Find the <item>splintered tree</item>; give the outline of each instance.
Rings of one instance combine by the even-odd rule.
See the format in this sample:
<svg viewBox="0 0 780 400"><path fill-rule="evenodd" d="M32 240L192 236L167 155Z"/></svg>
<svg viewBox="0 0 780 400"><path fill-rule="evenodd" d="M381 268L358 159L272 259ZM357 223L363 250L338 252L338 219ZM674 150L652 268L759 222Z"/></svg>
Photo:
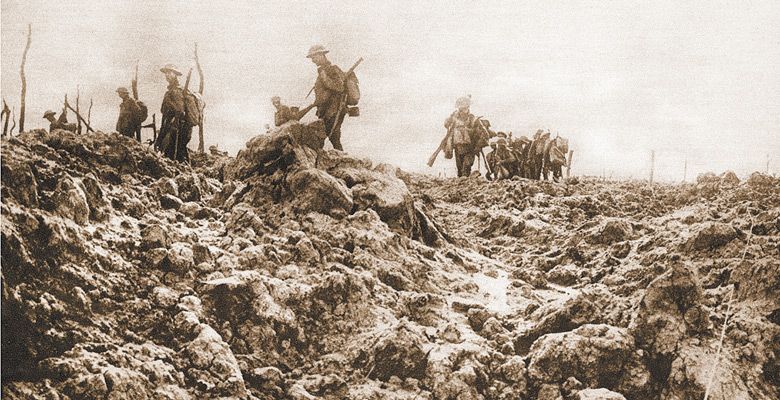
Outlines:
<svg viewBox="0 0 780 400"><path fill-rule="evenodd" d="M87 117L87 123L90 124L91 122L91 111L93 104L93 100L91 97L90 100Z"/></svg>
<svg viewBox="0 0 780 400"><path fill-rule="evenodd" d="M28 30L26 46L25 47L20 68L21 86L21 100L19 122L19 133L22 133L24 131L25 109L26 87L27 86L25 72L25 67L27 55L29 49L31 44L31 24L28 24Z"/></svg>
<svg viewBox="0 0 780 400"><path fill-rule="evenodd" d="M78 85L77 84L76 104L76 108L75 113L78 115L80 112L80 89ZM81 118L77 118L77 131L80 135L82 132Z"/></svg>
<svg viewBox="0 0 780 400"><path fill-rule="evenodd" d="M198 51L198 45L196 41L194 51L194 56L199 76L199 93L202 97L204 90L204 76L203 71L199 62ZM203 121L204 117L202 113L198 126L199 130L199 140L198 151L203 154L204 150L204 134Z"/></svg>
<svg viewBox="0 0 780 400"><path fill-rule="evenodd" d="M2 135L7 137L8 131L8 127L9 121L11 114L10 108L8 106L4 98L3 101L3 108L1 113L0 111L0 119L4 118Z"/></svg>

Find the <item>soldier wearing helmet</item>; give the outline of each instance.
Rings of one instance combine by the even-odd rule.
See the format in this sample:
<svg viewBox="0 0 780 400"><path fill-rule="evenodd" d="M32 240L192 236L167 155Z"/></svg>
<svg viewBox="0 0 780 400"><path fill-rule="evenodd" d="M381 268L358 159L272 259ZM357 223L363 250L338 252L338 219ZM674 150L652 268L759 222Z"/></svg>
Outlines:
<svg viewBox="0 0 780 400"><path fill-rule="evenodd" d="M476 117L470 113L471 96L465 96L456 100L456 105L457 109L446 119L444 125L451 134L445 150L445 155L454 153L458 177L469 176L478 150L474 149L472 138L474 134Z"/></svg>
<svg viewBox="0 0 780 400"><path fill-rule="evenodd" d="M168 83L168 87L163 99L161 107L162 119L160 131L157 140L156 147L164 153L168 158L184 162L189 161L188 150L187 146L191 138L192 132L192 127L187 120L186 115L184 93L183 89L179 86L178 77L183 74L172 64L168 64L159 70L164 74Z"/></svg>
<svg viewBox="0 0 780 400"><path fill-rule="evenodd" d="M119 87L116 91L118 95L122 100L120 107L119 116L116 125L116 131L121 134L128 137L133 137L143 121L139 121L141 110L136 100L131 97L127 88L123 87Z"/></svg>
<svg viewBox="0 0 780 400"><path fill-rule="evenodd" d="M77 124L73 123L68 123L67 118L67 108L63 107L63 109L58 119L54 118L56 114L53 110L47 110L42 117L50 122L50 126L49 131L52 132L58 129L76 132L77 128Z"/></svg>
<svg viewBox="0 0 780 400"><path fill-rule="evenodd" d="M334 148L338 150L344 150L341 141L341 128L346 112L346 108L340 103L344 101L344 95L345 73L337 66L333 64L327 59L326 55L329 51L323 45L314 45L309 50L307 57L318 67L318 76L314 86L315 99L314 104L317 108L316 114L324 123L325 129Z"/></svg>

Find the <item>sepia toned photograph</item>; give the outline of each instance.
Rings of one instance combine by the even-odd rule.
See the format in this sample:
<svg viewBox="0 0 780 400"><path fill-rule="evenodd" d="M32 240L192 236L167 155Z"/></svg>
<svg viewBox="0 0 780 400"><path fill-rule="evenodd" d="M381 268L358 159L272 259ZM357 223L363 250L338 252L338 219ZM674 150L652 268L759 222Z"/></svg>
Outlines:
<svg viewBox="0 0 780 400"><path fill-rule="evenodd" d="M0 0L0 169L2 399L51 400L230 400L771 400L780 398L780 2L773 0L730 1L438 1Z"/></svg>

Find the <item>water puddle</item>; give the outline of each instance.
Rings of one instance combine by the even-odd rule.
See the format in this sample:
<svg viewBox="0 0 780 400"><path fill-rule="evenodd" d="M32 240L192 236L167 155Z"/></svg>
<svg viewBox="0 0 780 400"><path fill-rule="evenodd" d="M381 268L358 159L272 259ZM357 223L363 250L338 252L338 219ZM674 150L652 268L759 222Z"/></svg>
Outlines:
<svg viewBox="0 0 780 400"><path fill-rule="evenodd" d="M497 313L501 315L506 315L511 311L508 301L507 292L510 282L507 271L496 269L496 277L492 277L482 273L475 273L472 278L474 282L479 286L480 292L484 297L486 301L485 307L489 310Z"/></svg>

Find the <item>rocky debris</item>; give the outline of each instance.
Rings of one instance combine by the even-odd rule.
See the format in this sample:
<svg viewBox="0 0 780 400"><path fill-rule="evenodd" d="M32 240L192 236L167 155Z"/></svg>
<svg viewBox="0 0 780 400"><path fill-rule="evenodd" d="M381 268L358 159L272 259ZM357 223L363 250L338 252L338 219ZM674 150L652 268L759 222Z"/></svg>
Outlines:
<svg viewBox="0 0 780 400"><path fill-rule="evenodd" d="M409 378L422 379L425 375L425 371L428 364L428 355L423 348L426 341L420 334L411 329L403 323L401 323L384 336L379 339L373 348L373 358L368 377L385 381L394 376L402 379Z"/></svg>
<svg viewBox="0 0 780 400"><path fill-rule="evenodd" d="M609 219L602 223L598 228L588 239L590 243L608 245L626 240L632 236L633 232L632 225L622 219Z"/></svg>
<svg viewBox="0 0 780 400"><path fill-rule="evenodd" d="M89 218L90 210L86 195L81 185L66 174L57 180L57 186L52 196L52 201L55 206L55 213L64 218L68 218L80 225L86 224Z"/></svg>
<svg viewBox="0 0 780 400"><path fill-rule="evenodd" d="M481 399L611 397L675 399L701 397L711 369L731 287L734 295L715 387L715 398L777 398L780 316L776 299L780 193L776 178L758 174L735 186L724 182L676 185L606 182L585 178L558 184L519 179L493 182L478 178L444 180L408 173L342 152L322 150L322 126L292 123L252 140L236 159L219 152L194 155L190 166L169 161L133 140L116 135L31 132L2 140L2 234L3 398L188 398L307 399L420 398ZM299 178L316 179L323 191L312 196L314 184Z"/></svg>
<svg viewBox="0 0 780 400"><path fill-rule="evenodd" d="M733 171L726 171L721 175L719 179L722 184L730 186L734 186L739 185L740 181L740 180Z"/></svg>
<svg viewBox="0 0 780 400"><path fill-rule="evenodd" d="M687 248L691 250L713 250L723 246L736 239L738 235L734 228L728 224L722 223L711 222L703 224L703 225L686 244Z"/></svg>
<svg viewBox="0 0 780 400"><path fill-rule="evenodd" d="M637 352L633 338L626 329L618 328L607 325L589 325L580 327L570 332L549 334L540 338L531 348L528 372L531 382L538 387L544 384L563 384L568 377L573 377L590 387L603 387L616 390L636 398L645 398L649 392L650 374L643 362L641 352Z"/></svg>
<svg viewBox="0 0 780 400"><path fill-rule="evenodd" d="M354 204L352 192L343 182L330 175L326 172L315 168L309 168L294 173L288 177L289 188L294 198L297 209L301 212L315 211L337 217L342 217L351 213Z"/></svg>
<svg viewBox="0 0 780 400"><path fill-rule="evenodd" d="M748 178L747 183L749 186L757 188L774 186L775 188L778 183L778 178L757 172L753 172Z"/></svg>
<svg viewBox="0 0 780 400"><path fill-rule="evenodd" d="M586 291L561 303L555 303L539 308L532 313L529 318L536 322L528 329L520 329L514 339L515 350L525 355L536 340L545 335L551 333L567 332L585 324L591 324L605 322L611 296L605 289L597 287L590 291Z"/></svg>
<svg viewBox="0 0 780 400"><path fill-rule="evenodd" d="M177 197L173 195L169 194L164 194L159 198L160 206L164 209L171 209L178 210L182 206L183 202Z"/></svg>
<svg viewBox="0 0 780 400"><path fill-rule="evenodd" d="M574 399L577 400L625 400L625 397L621 394L604 388L592 389L588 388L580 391L575 395Z"/></svg>

